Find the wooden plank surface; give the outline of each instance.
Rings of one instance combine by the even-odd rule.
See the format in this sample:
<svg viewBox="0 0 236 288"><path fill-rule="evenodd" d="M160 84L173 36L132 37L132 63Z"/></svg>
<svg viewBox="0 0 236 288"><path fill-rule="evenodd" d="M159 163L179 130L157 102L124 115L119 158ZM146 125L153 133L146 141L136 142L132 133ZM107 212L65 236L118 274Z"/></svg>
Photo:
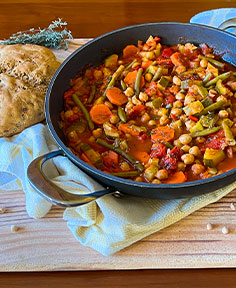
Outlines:
<svg viewBox="0 0 236 288"><path fill-rule="evenodd" d="M76 241L67 227L66 222L62 220L63 208L54 207L44 219L30 219L26 213L24 193L20 191L4 192L0 190L0 207L7 207L6 213L0 215L0 271L43 271L78 270L92 270L166 268L195 268L218 267L236 267L236 211L230 208L231 203L236 203L236 190L232 192L216 203L207 206L195 212L191 215L169 227L153 234L125 249L109 257L105 257L90 248L83 246ZM77 48L88 41L87 39L72 40L69 50L59 50L53 51L61 61ZM18 232L11 232L10 225L16 225L21 228ZM225 236L221 230L225 226L229 228L229 233ZM213 224L213 229L209 231L205 228L208 223Z"/></svg>
<svg viewBox="0 0 236 288"><path fill-rule="evenodd" d="M201 11L218 8L236 7L236 0L184 0L180 2L179 0L68 0L17 0L0 0L0 32L2 38L6 38L17 31L40 27L43 28L48 26L51 22L59 17L68 22L68 27L72 32L74 37L96 37L106 32L129 25L149 22L172 21L189 22L190 18Z"/></svg>

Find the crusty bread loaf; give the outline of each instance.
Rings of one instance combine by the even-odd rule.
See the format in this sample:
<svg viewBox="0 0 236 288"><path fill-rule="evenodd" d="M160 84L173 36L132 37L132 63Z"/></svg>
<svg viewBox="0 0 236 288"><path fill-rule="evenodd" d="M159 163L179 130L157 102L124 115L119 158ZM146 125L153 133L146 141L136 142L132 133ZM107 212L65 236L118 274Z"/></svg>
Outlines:
<svg viewBox="0 0 236 288"><path fill-rule="evenodd" d="M47 48L41 46L28 44L24 45L20 44L14 45L0 45L0 137L5 137L13 135L20 132L27 127L43 120L44 118L44 101L47 88L50 81L54 73L60 64L56 59L55 55Z"/></svg>

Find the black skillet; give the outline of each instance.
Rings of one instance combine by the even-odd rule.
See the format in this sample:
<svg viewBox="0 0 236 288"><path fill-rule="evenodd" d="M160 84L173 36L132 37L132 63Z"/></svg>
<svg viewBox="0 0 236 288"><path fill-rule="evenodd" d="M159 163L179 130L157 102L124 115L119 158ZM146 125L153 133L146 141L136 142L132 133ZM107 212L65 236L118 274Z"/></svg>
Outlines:
<svg viewBox="0 0 236 288"><path fill-rule="evenodd" d="M214 48L214 52L223 55L223 59L231 64L236 65L236 37L229 33L213 28L201 25L182 23L167 22L163 23L149 23L126 27L103 35L91 41L78 49L64 61L56 72L49 86L45 102L46 119L48 127L51 133L59 147L58 151L47 154L34 160L30 165L28 169L28 178L35 189L43 196L52 202L62 206L74 206L83 204L96 199L106 194L113 193L117 190L125 194L142 197L161 199L172 199L192 197L213 191L229 184L236 180L236 168L211 178L202 180L177 184L158 184L141 183L112 176L102 172L88 165L73 154L67 147L66 141L62 131L59 126L60 117L60 113L63 109L63 94L69 87L69 82L73 78L85 67L91 64L95 66L101 64L106 57L113 53L120 54L123 48L129 44L137 44L138 40L146 41L150 35L161 37L163 43L169 45L174 45L178 43L185 43L190 42L196 44L207 43L209 46ZM79 196L72 196L51 183L43 173L41 168L44 162L58 155L65 155L76 165L82 170L99 182L108 189L77 198Z"/></svg>

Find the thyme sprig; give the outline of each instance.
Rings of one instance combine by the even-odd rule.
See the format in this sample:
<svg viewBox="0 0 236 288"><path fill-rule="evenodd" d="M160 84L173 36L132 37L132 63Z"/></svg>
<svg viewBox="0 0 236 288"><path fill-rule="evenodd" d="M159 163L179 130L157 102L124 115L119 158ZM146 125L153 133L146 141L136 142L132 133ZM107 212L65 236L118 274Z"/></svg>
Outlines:
<svg viewBox="0 0 236 288"><path fill-rule="evenodd" d="M8 45L17 44L34 44L44 46L50 48L54 48L58 49L63 48L66 50L68 49L69 39L73 39L71 32L67 30L66 25L67 27L67 22L62 22L62 18L58 18L58 20L54 20L47 28L41 29L40 27L36 29L34 28L24 31L20 31L12 35L7 39L0 41L0 44Z"/></svg>

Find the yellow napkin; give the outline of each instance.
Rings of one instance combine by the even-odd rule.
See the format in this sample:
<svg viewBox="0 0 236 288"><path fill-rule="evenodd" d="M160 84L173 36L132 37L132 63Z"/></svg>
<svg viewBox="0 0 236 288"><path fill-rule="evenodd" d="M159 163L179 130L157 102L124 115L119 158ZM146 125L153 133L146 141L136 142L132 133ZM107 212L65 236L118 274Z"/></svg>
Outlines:
<svg viewBox="0 0 236 288"><path fill-rule="evenodd" d="M94 202L75 208L69 208L65 210L63 218L67 221L68 226L77 240L82 244L90 247L105 255L109 255L118 251L130 245L146 236L162 229L178 221L198 209L208 204L216 201L228 193L236 187L236 182L222 189L207 194L189 199L173 200L157 200L127 196L116 198L110 195L104 197ZM50 134L47 127L42 124L37 124L10 138L0 138L0 153L1 157L0 166L0 187L1 191L23 189L26 196L26 208L30 217L37 218L43 217L51 209L51 204L38 195L28 183L26 173L29 163L38 156L58 148ZM59 156L45 166L45 171L48 177L56 184L62 188L73 193L86 193L101 190L103 187L84 173L70 161L67 157Z"/></svg>

